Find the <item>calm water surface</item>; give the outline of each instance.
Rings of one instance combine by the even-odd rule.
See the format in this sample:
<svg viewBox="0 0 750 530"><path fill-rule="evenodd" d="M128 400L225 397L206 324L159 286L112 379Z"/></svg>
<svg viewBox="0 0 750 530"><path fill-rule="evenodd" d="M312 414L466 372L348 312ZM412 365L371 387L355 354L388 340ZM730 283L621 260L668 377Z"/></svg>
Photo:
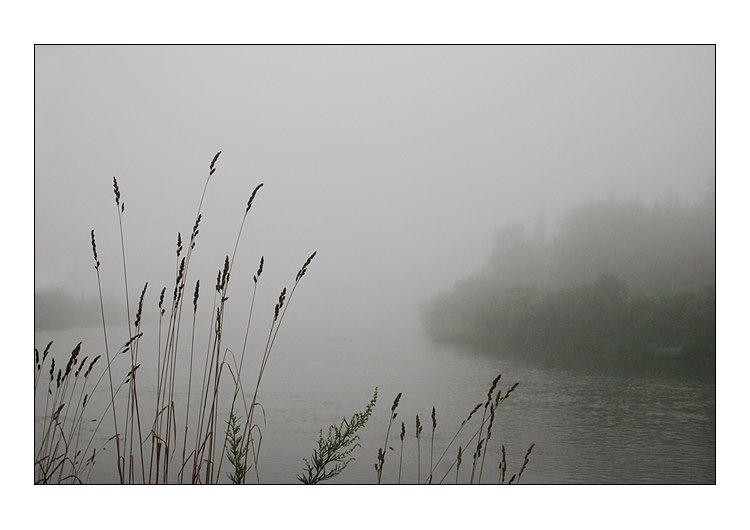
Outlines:
<svg viewBox="0 0 750 530"><path fill-rule="evenodd" d="M376 386L380 397L370 422L365 427L354 460L342 475L330 482L349 484L375 484L377 452L384 442L391 406L397 393L403 393L390 434L382 482L408 483L424 480L429 469L432 407L436 409L437 428L435 432L433 460L437 460L475 404L485 401L490 384L497 374L503 374L498 387L506 391L517 380L521 385L500 405L485 456L481 483L498 483L502 444L507 448L508 477L519 470L530 443L535 445L521 482L528 484L654 484L715 483L716 438L715 378L661 373L623 373L552 366L507 355L471 352L457 347L434 344L418 330L308 332L281 329L258 395L265 411L265 425L259 416L263 435L259 471L261 483L294 483L315 446L319 431L366 407ZM63 364L74 345L83 340L82 356L101 354L101 329L77 329L35 334L35 346L41 350L49 340L55 340L51 352ZM144 404L155 390L155 356L148 358L148 339L155 343L158 330L146 328L140 353L139 397ZM469 482L475 442L468 444L476 417L453 443L444 461L453 461L459 445L465 448L458 482ZM88 481L98 483L118 482L111 456L115 450L111 441L100 455ZM255 381L264 339L258 337L247 354L242 378L249 389ZM454 484L456 471L441 462L434 479ZM176 405L184 418L187 378L185 369L178 375L182 383ZM112 433L104 423L94 437L103 445ZM418 448L414 430L417 413L424 428ZM238 331L235 343L224 342L234 352L240 352L243 333ZM37 430L44 410L43 399L36 400ZM196 351L196 364L203 365L205 342ZM401 461L401 421L406 428ZM83 431L93 433L97 422L89 422ZM189 342L185 337L183 357L187 362ZM194 374L193 389L200 383Z"/></svg>

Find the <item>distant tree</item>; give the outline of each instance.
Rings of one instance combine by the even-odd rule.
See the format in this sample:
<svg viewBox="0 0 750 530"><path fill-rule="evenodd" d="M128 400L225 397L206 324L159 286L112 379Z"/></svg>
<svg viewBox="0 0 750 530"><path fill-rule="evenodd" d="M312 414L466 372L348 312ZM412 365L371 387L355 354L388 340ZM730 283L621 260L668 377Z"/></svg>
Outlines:
<svg viewBox="0 0 750 530"><path fill-rule="evenodd" d="M560 231L553 239L551 246L551 276L553 284L559 287L572 286L595 279L603 273L615 274L636 289L674 289L699 285L715 278L715 219L705 207L682 207L676 195L668 193L663 202L650 209L636 203L594 202L574 209L565 214L560 222Z"/></svg>
<svg viewBox="0 0 750 530"><path fill-rule="evenodd" d="M569 211L561 219L559 223L560 230L553 238L551 245L551 273L553 284L560 287L573 286L589 281L593 281L604 273L613 274L631 283L639 283L638 279L644 276L647 263L647 254L653 249L649 240L652 236L648 224L648 212L643 206L636 203L618 203L601 201L587 204Z"/></svg>
<svg viewBox="0 0 750 530"><path fill-rule="evenodd" d="M678 196L670 186L666 191L662 205L666 210L674 211L681 207L681 202Z"/></svg>
<svg viewBox="0 0 750 530"><path fill-rule="evenodd" d="M590 202L567 212L559 221L559 231L547 240L544 212L540 209L532 238L520 224L510 224L495 233L493 249L485 269L455 284L452 290L441 293L423 306L423 321L426 331L435 339L475 346L499 345L521 351L590 356L604 354L615 357L634 352L638 355L675 355L703 362L715 353L715 210L710 184L701 206L684 207L672 191L650 209L639 202Z"/></svg>
<svg viewBox="0 0 750 530"><path fill-rule="evenodd" d="M545 254L546 250L542 238L540 241L540 230L543 235L543 216L541 220L542 226L537 222L537 232L534 239L529 238L522 224L509 224L504 228L496 231L494 237L495 245L490 256L487 267L489 277L496 285L504 287L545 283Z"/></svg>
<svg viewBox="0 0 750 530"><path fill-rule="evenodd" d="M34 324L35 330L49 330L66 329L76 327L94 327L101 324L101 316L99 302L93 298L75 297L60 288L35 291L34 296ZM127 315L124 304L114 299L105 298L104 303L105 311L112 322L120 323L125 321Z"/></svg>

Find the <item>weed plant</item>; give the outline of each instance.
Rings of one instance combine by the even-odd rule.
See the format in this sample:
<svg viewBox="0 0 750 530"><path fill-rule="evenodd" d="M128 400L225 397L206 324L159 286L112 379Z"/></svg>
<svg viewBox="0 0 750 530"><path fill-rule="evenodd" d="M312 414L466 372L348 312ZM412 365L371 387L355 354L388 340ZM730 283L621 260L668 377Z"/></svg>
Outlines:
<svg viewBox="0 0 750 530"><path fill-rule="evenodd" d="M358 432L367 422L377 401L377 387L372 399L363 412L355 413L350 420L343 418L341 424L330 426L327 437L323 439L323 430L320 431L318 445L309 460L305 458L306 468L303 475L298 474L297 479L304 484L316 484L334 477L340 474L354 458L351 455L356 448L361 445L357 442L359 438Z"/></svg>

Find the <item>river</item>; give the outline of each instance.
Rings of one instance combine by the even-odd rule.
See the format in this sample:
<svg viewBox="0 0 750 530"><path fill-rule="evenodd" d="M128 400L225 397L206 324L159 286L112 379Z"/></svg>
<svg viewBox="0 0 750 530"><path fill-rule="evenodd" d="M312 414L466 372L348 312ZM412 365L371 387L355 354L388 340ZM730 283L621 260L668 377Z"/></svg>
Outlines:
<svg viewBox="0 0 750 530"><path fill-rule="evenodd" d="M262 438L258 471L261 484L293 484L316 445L319 431L365 408L377 386L379 399L370 420L361 432L360 445L353 454L355 460L331 484L374 484L377 480L376 467L378 448L384 444L393 398L402 393L388 440L382 483L423 483L429 471L433 405L437 414L433 458L436 462L474 406L485 401L494 376L502 374L498 386L504 393L517 381L518 386L499 406L485 454L479 458L473 483L477 483L481 466L481 483L496 484L500 478L501 447L506 446L507 480L521 468L528 446L535 444L520 482L527 484L713 484L716 480L716 377L692 374L630 372L558 366L495 352L476 353L459 347L435 344L418 329L329 331L282 329L276 341L263 378L258 399L266 416L259 415ZM482 413L482 408L453 443L435 473L434 482L470 482L476 441L468 443ZM78 341L83 341L81 356L102 354L102 330L81 329L35 332L35 345L40 351L53 339L51 351L60 367ZM146 327L139 355L139 396L144 403L155 394L155 355L147 355L159 332ZM87 482L99 484L118 482L111 456L116 451L104 424L95 437L107 449L101 452ZM245 386L253 386L265 340L261 332L250 344L243 371ZM187 387L186 370L178 371L176 409L181 410ZM39 391L36 407L37 443L44 410L44 394ZM245 330L236 330L233 344L224 344L239 354ZM458 478L455 467L448 469L461 445L464 452ZM202 365L207 347L196 348L196 366ZM419 443L415 435L417 414L423 427ZM189 333L184 334L182 349L189 347ZM403 448L400 440L401 422L405 425ZM85 433L92 433L94 423L86 424ZM127 336L121 328L109 335Z"/></svg>

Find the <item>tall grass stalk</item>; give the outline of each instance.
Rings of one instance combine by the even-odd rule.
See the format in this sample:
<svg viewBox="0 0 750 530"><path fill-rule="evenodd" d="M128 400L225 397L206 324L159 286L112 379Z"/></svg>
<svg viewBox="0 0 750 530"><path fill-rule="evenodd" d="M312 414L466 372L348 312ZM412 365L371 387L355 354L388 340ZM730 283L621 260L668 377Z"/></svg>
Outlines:
<svg viewBox="0 0 750 530"><path fill-rule="evenodd" d="M301 280L307 272L308 267L318 251L312 253L302 266L296 275L294 283L287 301L286 294L287 290L284 287L281 292L277 303L274 309L274 316L272 321L257 378L252 400L247 411L247 420L243 436L252 447L252 451L247 451L246 454L252 452L254 461L253 462L256 473L256 480L260 481L258 469L258 459L260 447L260 440L256 449L254 441L254 432L258 432L262 438L262 434L258 425L254 423L254 416L256 408L259 404L257 400L261 382L274 344L281 324L283 320L290 302Z"/></svg>
<svg viewBox="0 0 750 530"><path fill-rule="evenodd" d="M388 426L383 447L378 450L378 461L375 466L377 473L377 483L380 484L382 479L382 473L386 454L388 447L388 439L391 427L393 422L397 416L396 410L399 404L402 393L399 393L394 400L392 407Z"/></svg>
<svg viewBox="0 0 750 530"><path fill-rule="evenodd" d="M526 454L525 453L524 461L520 470L519 471L516 483L520 483L521 476L523 472L526 468L529 462L529 457L535 445L533 442L529 447Z"/></svg>
<svg viewBox="0 0 750 530"><path fill-rule="evenodd" d="M398 480L398 484L402 483L401 482L401 472L402 468L403 454L405 432L405 425L402 421L400 437L401 445L399 456L399 465Z"/></svg>
<svg viewBox="0 0 750 530"><path fill-rule="evenodd" d="M418 456L417 461L417 484L421 483L421 449L420 445L421 433L423 429L420 420L418 413L416 416L416 422L415 435L417 442L417 452Z"/></svg>
<svg viewBox="0 0 750 530"><path fill-rule="evenodd" d="M195 342L195 334L197 311L197 306L200 288L200 280L197 280L194 292L193 301L193 314L191 330L191 338L190 355L188 375L188 384L186 409L185 418L185 429L183 441L182 464L178 476L178 480L181 484L183 481L186 458L187 442L189 426L190 410L190 400L192 392L192 384L193 362ZM230 420L232 419L230 415Z"/></svg>
<svg viewBox="0 0 750 530"><path fill-rule="evenodd" d="M456 475L455 484L458 484L460 466L462 462L462 448L463 447L459 446L456 461Z"/></svg>
<svg viewBox="0 0 750 530"><path fill-rule="evenodd" d="M486 401L484 405L484 409L478 437L477 445L474 456L470 481L470 484L473 483L476 467L478 457L480 456L482 445L486 440L481 437L483 426L484 426L488 408L491 404L494 390L497 385L502 374L498 374L495 379L494 379L488 392ZM485 448L485 455L486 453L486 446Z"/></svg>
<svg viewBox="0 0 750 530"><path fill-rule="evenodd" d="M102 321L102 327L104 338L104 344L107 361L107 365L106 369L110 385L110 394L112 406L112 411L117 451L117 464L120 483L124 483L124 471L122 467L122 455L120 445L119 429L118 429L116 409L114 405L114 388L111 370L111 365L112 359L110 358L107 333L106 322L103 303L103 297L101 285L100 264L97 253L95 237L95 233L92 228L91 235L91 240L96 272L99 298Z"/></svg>
<svg viewBox="0 0 750 530"><path fill-rule="evenodd" d="M493 381L484 401L477 404L463 421L445 447L437 461L433 463L432 453L437 425L435 407L432 407L432 429L430 474L423 481L420 472L420 444L422 429L420 418L416 416L415 436L417 440L417 483L424 484L443 483L452 472L456 475L451 481L457 484L461 482L461 470L469 448L473 446L471 471L466 484L482 483L483 466L485 462L499 404L506 399L519 386L516 382L505 393L497 387L500 378L499 374ZM396 410L403 394L399 393L394 401L391 412L383 446L379 447L375 468L377 472L377 484L383 483L382 473L386 455L388 450L397 451L388 445L390 431L397 415ZM399 468L396 483L401 484L406 431L405 425L402 421L400 435ZM505 445L502 445L499 465L500 475L498 483L505 483L507 465ZM532 443L527 452L520 470L517 475L513 475L508 483L518 483L522 474L529 464L529 458L534 445ZM446 456L459 438L463 440L454 458L446 462ZM484 406L484 413L480 416L477 411Z"/></svg>
<svg viewBox="0 0 750 530"><path fill-rule="evenodd" d="M428 483L431 484L432 482L433 461L434 442L434 438L435 432L437 426L436 413L435 407L433 405L431 414L432 426L431 440L430 453L430 473L428 479Z"/></svg>

